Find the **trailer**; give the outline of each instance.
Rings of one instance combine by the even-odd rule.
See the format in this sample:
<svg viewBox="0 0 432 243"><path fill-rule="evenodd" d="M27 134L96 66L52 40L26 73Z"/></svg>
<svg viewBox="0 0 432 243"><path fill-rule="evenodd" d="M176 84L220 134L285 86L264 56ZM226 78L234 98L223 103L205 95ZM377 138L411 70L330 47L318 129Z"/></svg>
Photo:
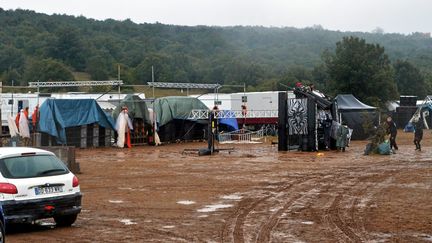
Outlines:
<svg viewBox="0 0 432 243"><path fill-rule="evenodd" d="M31 115L36 106L41 104L48 99L95 99L102 109L109 112L114 110L117 105L125 98L127 94L109 93L104 94L100 93L67 92L69 93L54 93L50 94L36 93L0 93L1 99L0 98L1 106L1 120L2 128L6 130L8 116L15 117L20 110L26 107L29 107L29 115ZM145 99L145 95L146 94L142 93L137 94L140 98Z"/></svg>
<svg viewBox="0 0 432 243"><path fill-rule="evenodd" d="M268 91L264 92L241 92L228 94L212 93L200 95L193 95L202 101L211 111L216 105L218 110L231 111L235 116L240 127L249 129L250 130L256 130L263 129L267 131L266 134L273 134L276 132L278 121L278 95L280 91ZM190 116L199 119L200 116L199 111L193 111L196 113ZM294 93L290 91L287 95L291 98L295 97Z"/></svg>

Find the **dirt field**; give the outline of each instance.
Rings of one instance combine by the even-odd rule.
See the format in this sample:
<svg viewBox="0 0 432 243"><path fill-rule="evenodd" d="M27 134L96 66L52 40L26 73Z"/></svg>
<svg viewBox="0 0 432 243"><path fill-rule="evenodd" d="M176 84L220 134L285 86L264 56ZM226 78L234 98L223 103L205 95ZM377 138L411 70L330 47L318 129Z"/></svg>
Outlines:
<svg viewBox="0 0 432 243"><path fill-rule="evenodd" d="M270 242L432 242L432 133L426 130L422 153L415 151L412 142L413 135L399 131L398 140L400 147L396 154L388 156L362 156L365 142L353 142L345 153L332 151L319 153L277 152L277 147L269 144L235 145L234 153L222 152L214 156L202 157L181 154L184 148L204 148L205 143L192 143L168 145L159 147L135 147L131 149L94 149L77 151L77 159L81 166L82 174L78 174L83 194L83 210L75 224L68 228L56 228L52 221L44 221L32 226L15 226L7 236L7 242Z"/></svg>

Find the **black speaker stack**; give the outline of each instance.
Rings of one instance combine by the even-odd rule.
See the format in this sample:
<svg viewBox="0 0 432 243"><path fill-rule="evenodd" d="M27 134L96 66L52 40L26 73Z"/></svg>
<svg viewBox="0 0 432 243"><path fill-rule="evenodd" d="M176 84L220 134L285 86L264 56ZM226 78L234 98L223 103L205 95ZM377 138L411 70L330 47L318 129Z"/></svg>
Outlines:
<svg viewBox="0 0 432 243"><path fill-rule="evenodd" d="M417 96L400 96L400 106L396 108L396 112L394 117L393 118L398 128L402 129L405 127L416 111L417 109L416 105L417 101Z"/></svg>

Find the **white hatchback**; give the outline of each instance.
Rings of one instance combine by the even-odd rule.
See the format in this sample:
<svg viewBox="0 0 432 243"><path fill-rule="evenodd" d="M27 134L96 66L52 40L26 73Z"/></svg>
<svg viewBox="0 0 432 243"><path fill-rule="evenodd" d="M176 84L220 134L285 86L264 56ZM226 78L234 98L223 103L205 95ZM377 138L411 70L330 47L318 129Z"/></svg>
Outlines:
<svg viewBox="0 0 432 243"><path fill-rule="evenodd" d="M0 201L3 206L4 216L6 223L15 223L32 222L38 219L49 218L53 218L58 226L69 226L74 223L78 215L81 211L81 200L82 196L79 185L78 178L70 172L64 163L62 162L51 152L39 149L22 147L2 147L0 150Z"/></svg>

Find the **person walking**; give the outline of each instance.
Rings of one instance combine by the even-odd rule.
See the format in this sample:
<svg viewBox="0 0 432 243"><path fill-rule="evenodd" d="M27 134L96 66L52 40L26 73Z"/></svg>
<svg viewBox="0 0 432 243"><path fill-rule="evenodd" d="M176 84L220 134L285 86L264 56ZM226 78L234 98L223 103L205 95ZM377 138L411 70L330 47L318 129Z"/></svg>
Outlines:
<svg viewBox="0 0 432 243"><path fill-rule="evenodd" d="M393 121L391 116L390 116L388 117L387 118L387 134L390 134L390 149L393 149L398 150L398 147L396 143L397 129L395 122Z"/></svg>
<svg viewBox="0 0 432 243"><path fill-rule="evenodd" d="M422 139L423 135L423 121L422 123L421 119L417 119L419 120L414 121L414 123L413 123L415 131L414 132L414 144L416 145L416 149L415 150L421 151L421 145L420 143Z"/></svg>

